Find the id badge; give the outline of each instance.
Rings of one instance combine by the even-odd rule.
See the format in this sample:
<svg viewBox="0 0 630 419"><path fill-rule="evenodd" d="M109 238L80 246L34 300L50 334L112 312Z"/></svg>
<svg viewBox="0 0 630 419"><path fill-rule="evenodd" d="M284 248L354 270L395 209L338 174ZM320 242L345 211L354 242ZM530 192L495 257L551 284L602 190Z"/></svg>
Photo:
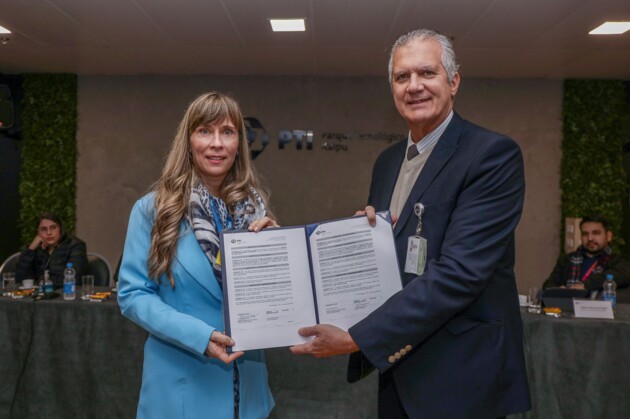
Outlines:
<svg viewBox="0 0 630 419"><path fill-rule="evenodd" d="M408 238L408 243L407 254L404 271L411 274L420 275L424 272L427 255L427 240L422 237L412 236Z"/></svg>

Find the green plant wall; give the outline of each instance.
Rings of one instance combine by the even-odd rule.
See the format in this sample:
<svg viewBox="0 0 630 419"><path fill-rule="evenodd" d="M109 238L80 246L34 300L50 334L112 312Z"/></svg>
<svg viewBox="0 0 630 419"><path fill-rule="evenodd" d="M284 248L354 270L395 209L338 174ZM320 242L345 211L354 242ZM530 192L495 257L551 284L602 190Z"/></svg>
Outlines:
<svg viewBox="0 0 630 419"><path fill-rule="evenodd" d="M76 162L77 158L76 139L77 113L77 80L75 75L63 74L34 74L24 76L23 85L22 136L23 143L19 190L20 202L20 236L24 244L30 243L36 232L35 225L38 217L42 212L49 211L56 213L63 221L66 232L74 232L76 219L75 197L76 193Z"/></svg>
<svg viewBox="0 0 630 419"><path fill-rule="evenodd" d="M563 220L567 217L582 217L589 214L602 214L611 221L613 232L619 233L623 219L622 205L627 196L627 178L623 168L622 152L624 143L628 140L627 124L628 112L625 96L625 88L622 81L610 80L566 80L564 84L562 160L561 165L562 215ZM623 246L622 238L618 234L613 242ZM564 222L562 226L561 237L564 237Z"/></svg>

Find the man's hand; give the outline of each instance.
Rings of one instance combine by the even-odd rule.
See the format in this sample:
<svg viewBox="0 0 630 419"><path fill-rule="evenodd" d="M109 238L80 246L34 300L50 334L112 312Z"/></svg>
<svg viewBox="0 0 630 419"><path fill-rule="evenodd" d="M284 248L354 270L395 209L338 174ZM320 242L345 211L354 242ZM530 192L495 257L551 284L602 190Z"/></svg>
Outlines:
<svg viewBox="0 0 630 419"><path fill-rule="evenodd" d="M571 285L569 288L573 289L584 290L585 288L584 284L582 283L578 283Z"/></svg>
<svg viewBox="0 0 630 419"><path fill-rule="evenodd" d="M367 215L367 218L369 223L373 228L376 224L376 211L374 207L370 206L366 206L365 210L356 211L354 215L357 216L362 216ZM391 214L392 221L392 225L395 225L398 219L398 215L394 214Z"/></svg>
<svg viewBox="0 0 630 419"><path fill-rule="evenodd" d="M211 336L205 353L208 357L216 358L227 364L229 364L244 354L242 351L232 353L228 355L227 350L227 346L233 346L235 343L231 337L217 331L214 331Z"/></svg>
<svg viewBox="0 0 630 419"><path fill-rule="evenodd" d="M334 326L326 324L321 324L316 326L300 328L298 332L302 337L315 336L315 339L307 343L291 347L290 350L293 354L299 355L308 354L318 358L323 358L338 355L347 354L358 351L358 347L348 332Z"/></svg>

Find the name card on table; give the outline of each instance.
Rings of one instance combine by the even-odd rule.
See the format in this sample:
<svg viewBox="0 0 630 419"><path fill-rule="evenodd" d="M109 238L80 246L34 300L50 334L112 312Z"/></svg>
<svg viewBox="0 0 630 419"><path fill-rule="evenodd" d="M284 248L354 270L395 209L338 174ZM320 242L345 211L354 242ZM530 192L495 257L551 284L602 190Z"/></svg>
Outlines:
<svg viewBox="0 0 630 419"><path fill-rule="evenodd" d="M574 309L575 318L591 318L610 319L614 319L614 316L611 303L610 301L603 301L583 299L573 299Z"/></svg>

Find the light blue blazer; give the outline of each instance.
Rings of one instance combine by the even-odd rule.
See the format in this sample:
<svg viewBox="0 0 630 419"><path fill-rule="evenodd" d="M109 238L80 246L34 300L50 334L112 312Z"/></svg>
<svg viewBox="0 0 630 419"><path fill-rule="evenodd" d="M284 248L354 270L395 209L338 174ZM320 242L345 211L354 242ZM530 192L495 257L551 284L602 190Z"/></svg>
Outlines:
<svg viewBox="0 0 630 419"><path fill-rule="evenodd" d="M200 247L188 222L182 222L176 257L171 267L176 287L172 288L167 277L162 275L160 284L148 279L147 265L154 209L154 194L148 194L135 204L131 213L119 276L118 299L122 314L150 333L145 345L142 383L137 412L137 418L194 418L232 418L234 413L233 378L233 367L204 355L210 336L214 330L224 331L222 312L222 293L213 273L210 263ZM237 361L240 374L240 418L266 418L274 405L268 382L263 351L249 351Z"/></svg>

